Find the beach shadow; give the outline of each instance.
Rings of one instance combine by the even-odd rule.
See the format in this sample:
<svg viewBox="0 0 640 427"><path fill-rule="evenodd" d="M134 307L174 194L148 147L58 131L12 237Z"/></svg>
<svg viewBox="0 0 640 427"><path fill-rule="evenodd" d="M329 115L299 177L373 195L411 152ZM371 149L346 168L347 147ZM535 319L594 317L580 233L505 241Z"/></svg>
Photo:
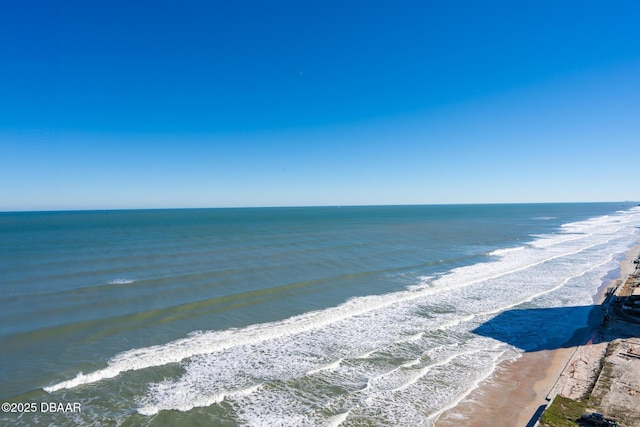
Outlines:
<svg viewBox="0 0 640 427"><path fill-rule="evenodd" d="M472 331L473 333L492 338L507 343L527 352L572 347L583 343L592 329L601 326L604 312L600 304L591 306L578 306L554 308L514 309L501 313Z"/></svg>
<svg viewBox="0 0 640 427"><path fill-rule="evenodd" d="M545 405L538 406L538 408L530 420L527 424L526 427L534 427L538 421L544 411L547 407L546 403Z"/></svg>

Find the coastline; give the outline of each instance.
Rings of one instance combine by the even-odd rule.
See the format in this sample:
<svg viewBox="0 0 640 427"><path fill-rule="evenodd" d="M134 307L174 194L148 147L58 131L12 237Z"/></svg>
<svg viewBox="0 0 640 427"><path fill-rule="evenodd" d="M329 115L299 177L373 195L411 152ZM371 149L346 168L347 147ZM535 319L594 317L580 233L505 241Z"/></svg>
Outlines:
<svg viewBox="0 0 640 427"><path fill-rule="evenodd" d="M537 419L549 402L548 395L556 385L563 371L580 345L585 343L591 334L589 332L581 342L576 342L570 347L524 353L520 358L499 364L494 372L452 408L443 412L435 421L436 427L450 427L463 425L468 427L511 426L522 426L533 427ZM640 254L640 241L637 241L627 252L625 257L620 263L619 276L600 286L594 299L594 304L600 304L604 301L607 289L618 282L625 280L634 270L633 260Z"/></svg>

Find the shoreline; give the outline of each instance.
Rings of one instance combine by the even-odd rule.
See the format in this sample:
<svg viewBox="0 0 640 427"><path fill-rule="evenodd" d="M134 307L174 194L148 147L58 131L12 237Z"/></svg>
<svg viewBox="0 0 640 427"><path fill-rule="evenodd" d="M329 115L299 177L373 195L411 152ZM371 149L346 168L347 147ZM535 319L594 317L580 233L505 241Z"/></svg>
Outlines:
<svg viewBox="0 0 640 427"><path fill-rule="evenodd" d="M450 427L463 425L469 427L522 426L533 427L542 412L550 402L547 397L554 389L562 373L576 352L591 336L591 329L582 340L569 347L523 353L520 358L500 363L489 377L483 381L455 406L443 412L435 421L436 427ZM634 270L633 260L640 256L640 241L637 241L627 252L620 264L618 276L602 283L594 296L594 305L602 304L608 288L625 280Z"/></svg>

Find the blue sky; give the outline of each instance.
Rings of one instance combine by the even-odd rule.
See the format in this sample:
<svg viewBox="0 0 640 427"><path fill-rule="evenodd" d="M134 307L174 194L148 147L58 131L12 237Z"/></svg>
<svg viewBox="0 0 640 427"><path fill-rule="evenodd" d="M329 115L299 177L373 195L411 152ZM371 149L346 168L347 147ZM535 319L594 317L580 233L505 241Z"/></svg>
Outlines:
<svg viewBox="0 0 640 427"><path fill-rule="evenodd" d="M0 7L0 189L0 211L78 209L311 205L610 201L640 200L636 161L640 145L640 3L634 1L516 2L410 1L237 1L186 2L52 1L5 2Z"/></svg>

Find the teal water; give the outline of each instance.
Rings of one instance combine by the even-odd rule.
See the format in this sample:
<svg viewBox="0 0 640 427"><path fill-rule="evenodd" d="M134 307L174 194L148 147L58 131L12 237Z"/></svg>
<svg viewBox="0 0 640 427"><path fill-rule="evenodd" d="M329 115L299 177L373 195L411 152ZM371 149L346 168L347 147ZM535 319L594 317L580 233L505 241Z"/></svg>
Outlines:
<svg viewBox="0 0 640 427"><path fill-rule="evenodd" d="M11 402L80 402L82 413L0 414L0 421L16 425L388 425L401 419L405 425L429 425L443 409L454 403L504 360L572 334L582 324L529 334L525 321L506 332L527 337L515 342L472 332L506 310L584 307L639 235L640 211L633 203L574 204L339 207L0 213L0 325L0 399Z"/></svg>

